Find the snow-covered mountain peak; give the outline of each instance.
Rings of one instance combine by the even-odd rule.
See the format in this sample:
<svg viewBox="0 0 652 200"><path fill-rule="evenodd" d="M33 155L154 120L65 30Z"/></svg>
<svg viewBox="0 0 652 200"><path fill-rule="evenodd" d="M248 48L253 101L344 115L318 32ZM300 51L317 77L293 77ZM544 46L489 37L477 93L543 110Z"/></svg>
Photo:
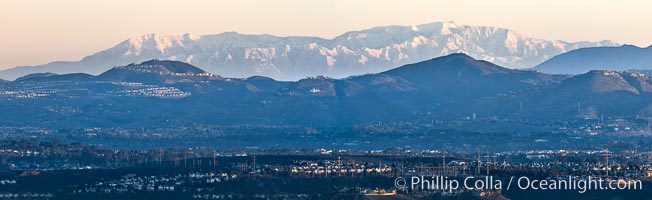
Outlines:
<svg viewBox="0 0 652 200"><path fill-rule="evenodd" d="M413 63L453 53L463 52L475 58L489 61L510 68L524 68L534 66L556 55L579 48L601 46L615 46L619 44L611 41L589 42L568 42L530 38L511 30L497 27L461 25L455 22L436 22L425 24L406 26L384 26L347 32L332 39L299 36L281 37L270 35L249 35L232 32L199 36L190 34L176 35L150 34L133 37L113 47L86 57L78 62L60 62L34 67L24 67L0 72L0 78L10 79L38 72L53 72L57 73L80 72L95 74L105 71L111 67L141 62L152 59L161 59L183 61L202 68L210 72L228 77L247 77L257 75L283 80L296 80L310 76L323 75L336 78L384 71L404 64Z"/></svg>
<svg viewBox="0 0 652 200"><path fill-rule="evenodd" d="M146 34L146 35L130 37L128 40L123 43L128 47L125 50L124 55L131 56L140 56L143 51L150 51L155 50L161 53L165 53L168 48L175 47L179 47L183 48L185 44L199 40L202 37L190 34L178 35L166 35L154 33Z"/></svg>

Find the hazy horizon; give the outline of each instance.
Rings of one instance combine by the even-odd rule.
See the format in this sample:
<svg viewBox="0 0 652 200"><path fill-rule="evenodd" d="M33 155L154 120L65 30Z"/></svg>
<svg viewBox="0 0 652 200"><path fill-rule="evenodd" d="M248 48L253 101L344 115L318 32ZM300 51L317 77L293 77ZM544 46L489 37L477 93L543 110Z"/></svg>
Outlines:
<svg viewBox="0 0 652 200"><path fill-rule="evenodd" d="M402 1L377 2L368 0L351 2L338 0L314 2L290 0L260 2L251 0L233 2L196 0L179 2L169 0L159 1L127 1L95 2L30 0L20 1L9 0L0 3L0 26L5 27L0 39L0 53L5 58L0 61L0 69L42 64L54 61L75 61L93 53L109 48L130 37L153 33L172 35L188 33L204 35L233 31L245 34L268 34L280 36L315 36L329 39L349 31L360 30L378 26L395 25L412 25L446 21L454 21L460 24L476 26L493 26L510 29L529 37L551 40L563 40L568 42L611 40L624 44L632 44L642 47L652 45L652 27L642 25L652 21L652 15L646 10L652 6L652 1L621 1L614 3L607 1L565 1L527 2L512 0L503 0L487 2L477 2L468 0L455 2L408 0Z"/></svg>

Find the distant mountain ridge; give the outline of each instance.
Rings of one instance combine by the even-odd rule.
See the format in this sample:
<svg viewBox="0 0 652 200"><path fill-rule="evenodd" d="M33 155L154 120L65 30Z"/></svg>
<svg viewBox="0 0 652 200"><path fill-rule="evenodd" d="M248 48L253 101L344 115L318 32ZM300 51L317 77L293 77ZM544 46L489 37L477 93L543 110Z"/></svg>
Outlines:
<svg viewBox="0 0 652 200"><path fill-rule="evenodd" d="M5 125L39 125L59 128L74 127L134 127L189 124L241 125L245 124L268 125L289 125L335 127L382 121L429 119L462 119L471 116L486 119L557 121L579 119L595 119L599 117L652 117L652 78L642 73L595 70L576 76L552 75L534 71L527 71L504 68L489 62L474 59L464 54L456 53L404 66L379 73L337 79L320 76L307 78L296 81L279 81L266 77L228 78L206 72L198 67L178 61L156 60L116 67L96 76L78 73L58 75L54 74L35 74L26 76L14 81L0 83L0 120Z"/></svg>
<svg viewBox="0 0 652 200"><path fill-rule="evenodd" d="M642 48L631 45L624 45L617 47L604 47L582 48L558 55L536 66L533 69L547 73L564 74L579 74L588 72L592 70L601 70L620 71L640 69L652 69L652 45L646 48Z"/></svg>
<svg viewBox="0 0 652 200"><path fill-rule="evenodd" d="M20 81L27 80L35 78L43 78L53 76L59 75L58 74L47 72L43 73L36 73L23 76L16 79L16 81Z"/></svg>
<svg viewBox="0 0 652 200"><path fill-rule="evenodd" d="M462 112L477 112L479 116L494 116L511 117L523 119L552 120L579 118L597 119L603 116L610 117L650 117L652 113L652 78L644 74L632 72L617 72L601 70L594 70L583 74L577 75L564 80L560 83L543 89L517 93L502 97L486 98L462 107ZM448 112L461 112L458 110Z"/></svg>
<svg viewBox="0 0 652 200"><path fill-rule="evenodd" d="M247 78L226 78L206 72L194 66L178 61L152 60L137 64L115 67L99 75L73 74L23 77L19 80L0 84L0 113L12 113L0 116L4 124L41 124L58 127L117 126L158 126L162 124L190 124L195 123L218 124L264 124L287 125L342 126L378 121L414 119L428 112L438 113L445 108L473 102L479 99L519 90L530 90L558 83L563 77L549 75L537 72L507 69L485 61L476 60L464 54L453 54L404 66L385 72L339 79L318 76L294 81L277 81L268 77L255 76ZM15 115L31 117L14 118Z"/></svg>
<svg viewBox="0 0 652 200"><path fill-rule="evenodd" d="M0 72L0 78L11 80L27 74L49 72L60 74L77 73L99 74L115 66L121 66L131 63L138 63L152 59L176 60L203 67L209 72L228 77L247 77L257 75L271 77L278 80L296 80L307 77L320 75L338 78L384 71L405 64L414 63L453 53L461 52L477 59L485 60L510 68L529 68L557 55L577 48L619 45L611 41L573 43L529 38L511 30L493 27L461 25L453 22L438 22L428 24L408 26L385 26L345 33L332 39L326 39L315 37L280 37L269 35L246 35L233 32L229 32L213 35L197 36L189 34L172 36L155 34L133 37L111 48L86 57L76 62L57 62L31 67L17 67Z"/></svg>

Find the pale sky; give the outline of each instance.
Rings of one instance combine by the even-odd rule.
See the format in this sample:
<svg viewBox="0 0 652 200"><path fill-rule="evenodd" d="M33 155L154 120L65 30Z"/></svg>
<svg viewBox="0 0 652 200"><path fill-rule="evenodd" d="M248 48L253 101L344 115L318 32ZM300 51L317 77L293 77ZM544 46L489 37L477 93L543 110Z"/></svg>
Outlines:
<svg viewBox="0 0 652 200"><path fill-rule="evenodd" d="M191 33L201 35L233 31L248 34L269 34L281 36L295 35L331 38L348 31L387 25L409 25L443 21L454 21L461 24L472 25L495 26L511 29L530 37L555 40L578 41L586 40L593 41L608 39L623 43L646 47L652 44L652 1L646 0L449 0L335 0L331 1L309 0L235 0L229 1L209 0L12 0L0 0L0 69L21 65L35 65L55 61L75 61L93 53L109 48L130 37L150 33L173 34Z"/></svg>

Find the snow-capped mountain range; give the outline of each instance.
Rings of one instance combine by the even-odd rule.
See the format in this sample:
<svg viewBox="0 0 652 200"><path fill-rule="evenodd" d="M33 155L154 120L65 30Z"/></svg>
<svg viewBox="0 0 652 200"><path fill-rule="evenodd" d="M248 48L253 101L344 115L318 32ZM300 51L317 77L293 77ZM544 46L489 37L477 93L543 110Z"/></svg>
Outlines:
<svg viewBox="0 0 652 200"><path fill-rule="evenodd" d="M178 35L168 35L152 34L130 38L109 49L94 54L75 62L53 62L45 65L16 67L0 72L0 78L10 80L29 74L46 72L59 73L80 73L98 74L116 66L137 63L152 59L163 59L183 61L202 68L212 73L227 77L247 77L257 75L266 76L281 80L295 80L310 76L322 75L337 78L384 71L404 64L413 63L453 53L465 53L475 58L489 61L510 68L527 68L532 67L556 55L572 50L585 47L618 46L616 42L606 40L598 42L578 42L552 41L527 37L508 29L494 27L461 25L453 22L437 22L433 23L408 26L385 26L345 33L332 39L299 36L283 37L268 35L247 35L234 32L199 36L190 34Z"/></svg>

